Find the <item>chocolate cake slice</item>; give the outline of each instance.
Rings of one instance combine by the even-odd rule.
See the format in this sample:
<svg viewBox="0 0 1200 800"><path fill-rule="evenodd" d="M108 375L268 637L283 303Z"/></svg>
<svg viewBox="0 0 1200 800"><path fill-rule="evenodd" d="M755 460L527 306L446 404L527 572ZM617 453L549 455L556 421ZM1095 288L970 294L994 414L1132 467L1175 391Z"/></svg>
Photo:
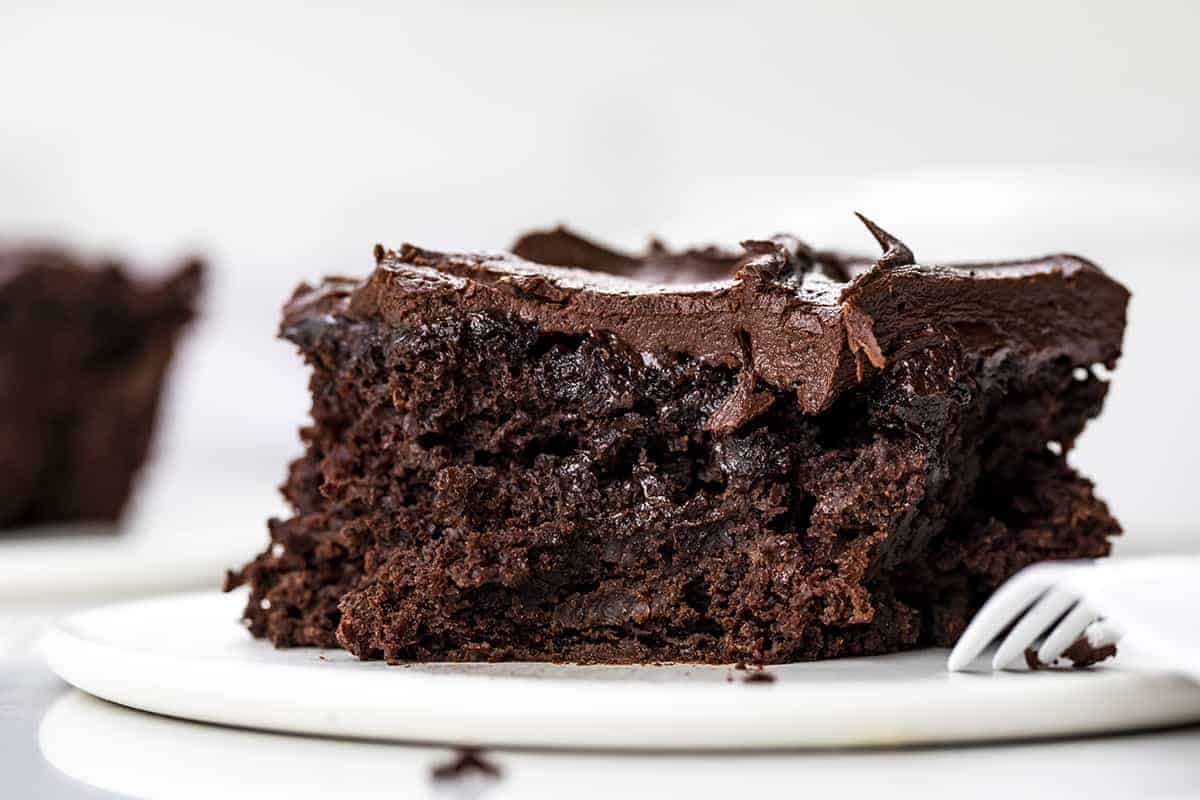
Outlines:
<svg viewBox="0 0 1200 800"><path fill-rule="evenodd" d="M1071 254L994 264L920 265L902 243L864 219L885 251L877 260L816 251L790 236L744 242L739 253L710 248L674 254L657 244L642 256L617 253L562 230L526 236L505 256L377 248L375 272L365 281L337 278L299 289L285 308L281 334L299 347L312 368L313 424L301 431L308 450L292 466L284 490L295 514L271 521L269 549L227 579L227 589L248 583L247 628L278 645L341 646L366 660L469 660L779 662L880 653L955 641L972 612L1001 581L1034 560L1103 556L1120 527L1064 458L1087 420L1099 413L1107 388L1101 376L1120 356L1128 292L1090 263Z"/></svg>
<svg viewBox="0 0 1200 800"><path fill-rule="evenodd" d="M173 274L156 281L132 279L118 262L82 260L57 248L0 248L0 487L0 529L56 522L117 520L129 496L136 472L145 460L158 408L164 376L183 326L192 318L202 272L199 262L186 262Z"/></svg>

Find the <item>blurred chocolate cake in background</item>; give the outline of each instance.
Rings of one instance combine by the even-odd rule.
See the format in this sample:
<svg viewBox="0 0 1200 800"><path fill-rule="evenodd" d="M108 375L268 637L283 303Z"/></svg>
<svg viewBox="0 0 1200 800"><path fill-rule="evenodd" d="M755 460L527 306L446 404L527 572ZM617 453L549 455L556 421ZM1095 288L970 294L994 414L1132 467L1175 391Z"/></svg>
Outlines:
<svg viewBox="0 0 1200 800"><path fill-rule="evenodd" d="M165 377L181 333L194 316L204 268L198 260L188 260L160 278L134 277L122 264L108 260L89 260L55 247L0 245L0 487L0 530L58 522L115 521L129 498L137 472L146 459L157 416Z"/></svg>

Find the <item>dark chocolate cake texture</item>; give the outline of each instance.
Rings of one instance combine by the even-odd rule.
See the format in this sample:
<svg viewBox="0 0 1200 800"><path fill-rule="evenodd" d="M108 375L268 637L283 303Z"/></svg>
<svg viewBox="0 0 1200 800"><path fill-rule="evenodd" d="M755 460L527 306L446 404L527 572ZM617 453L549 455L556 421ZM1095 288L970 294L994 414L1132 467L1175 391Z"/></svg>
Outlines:
<svg viewBox="0 0 1200 800"><path fill-rule="evenodd" d="M1099 413L1108 387L1094 365L1114 367L1120 354L1128 292L1091 263L1072 254L1001 263L920 265L906 246L864 218L884 253L874 260L815 250L789 235L743 242L740 253L713 248L674 253L656 243L641 257L614 252L561 229L525 236L508 255L438 253L407 245L396 251L376 247L376 270L365 280L334 278L299 288L285 308L281 330L311 365L312 424L301 432L307 451L292 464L284 491L295 513L271 522L268 550L227 578L227 588L250 585L245 621L252 634L280 645L341 646L364 659L463 660L778 662L891 652L928 644L951 645L987 594L1015 571L1037 560L1103 556L1120 527L1065 458L1087 420Z"/></svg>
<svg viewBox="0 0 1200 800"><path fill-rule="evenodd" d="M60 249L14 247L0 249L0 483L0 529L57 522L116 521L127 501L136 475L147 455L167 369L184 325L193 317L203 267L191 260L160 281L134 280L118 262L82 260Z"/></svg>

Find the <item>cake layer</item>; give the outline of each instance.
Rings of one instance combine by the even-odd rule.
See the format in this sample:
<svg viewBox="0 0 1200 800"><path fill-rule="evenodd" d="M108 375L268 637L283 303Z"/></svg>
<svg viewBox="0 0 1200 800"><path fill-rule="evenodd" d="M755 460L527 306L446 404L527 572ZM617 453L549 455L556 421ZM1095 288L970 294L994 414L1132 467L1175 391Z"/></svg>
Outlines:
<svg viewBox="0 0 1200 800"><path fill-rule="evenodd" d="M673 257L658 246L644 257L619 255L561 231L526 238L515 248L532 258L576 262L556 269L509 257L378 251L376 272L365 282L334 280L298 292L285 311L283 330L312 365L313 424L302 432L309 449L293 466L284 491L297 513L271 523L271 547L227 582L252 586L246 617L251 632L282 645L342 646L364 658L771 662L895 651L925 643L950 644L983 598L1016 569L1039 559L1102 556L1119 527L1064 458L1087 419L1099 412L1107 387L1091 367L1119 356L1126 292L1089 263L1069 256L989 266L920 267L903 246L878 230L886 254L876 262L814 252L789 237L749 245L739 258L711 249ZM642 268L686 282L651 284L595 272L601 268L636 276ZM724 263L736 277L696 285Z"/></svg>

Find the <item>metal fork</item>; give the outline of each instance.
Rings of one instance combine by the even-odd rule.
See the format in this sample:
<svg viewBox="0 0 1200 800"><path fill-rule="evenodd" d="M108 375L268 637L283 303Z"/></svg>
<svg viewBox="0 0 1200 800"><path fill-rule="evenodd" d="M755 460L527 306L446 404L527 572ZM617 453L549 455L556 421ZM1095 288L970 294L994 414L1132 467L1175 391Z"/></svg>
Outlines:
<svg viewBox="0 0 1200 800"><path fill-rule="evenodd" d="M1200 611L1200 559L1189 557L1156 557L1137 559L1040 563L1022 570L993 594L969 625L950 654L946 667L951 671L963 671L995 641L1001 639L991 661L992 670L1006 669L1022 658L1026 650L1036 645L1038 662L1054 664L1072 644L1085 634L1090 645L1114 644L1124 637L1132 637L1157 666L1200 675L1200 626L1196 621Z"/></svg>

